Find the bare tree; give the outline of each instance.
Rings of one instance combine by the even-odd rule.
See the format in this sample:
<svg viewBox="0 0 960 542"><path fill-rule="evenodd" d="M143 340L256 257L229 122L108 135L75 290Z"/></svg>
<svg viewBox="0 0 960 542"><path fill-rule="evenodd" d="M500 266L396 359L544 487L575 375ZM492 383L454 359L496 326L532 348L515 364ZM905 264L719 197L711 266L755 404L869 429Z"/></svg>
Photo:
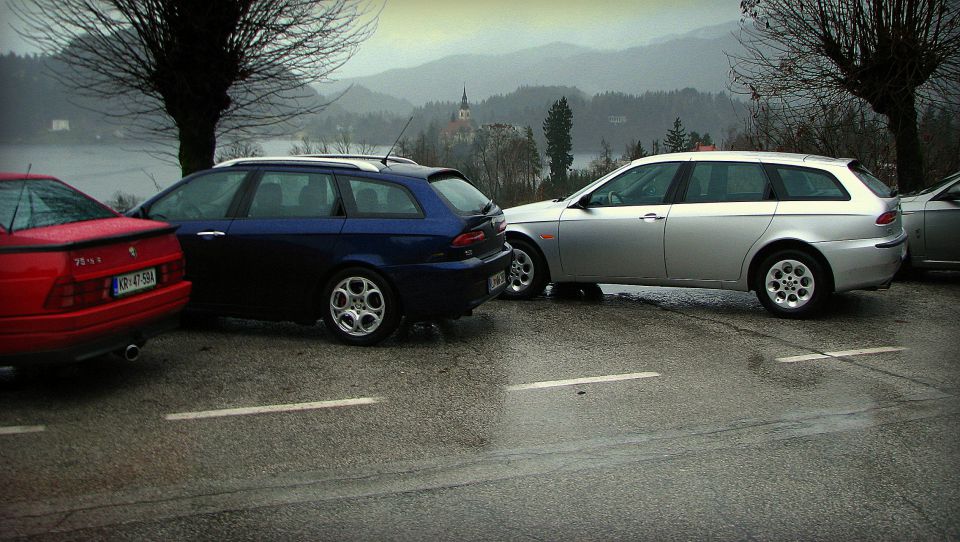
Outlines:
<svg viewBox="0 0 960 542"><path fill-rule="evenodd" d="M535 196L539 183L543 166L533 135L532 128L526 126L523 131L514 126L505 124L488 124L478 130L467 157L463 169L483 192L495 200L500 206L509 206L531 201Z"/></svg>
<svg viewBox="0 0 960 542"><path fill-rule="evenodd" d="M846 103L830 107L789 110L766 106L744 121L743 129L737 133L732 127L725 145L732 150L770 150L832 156L856 157L881 179L892 185L896 184L896 173L894 169L895 154L891 134L881 117L868 108L853 107Z"/></svg>
<svg viewBox="0 0 960 542"><path fill-rule="evenodd" d="M244 140L233 140L219 147L215 156L215 162L219 163L238 158L259 157L264 156L264 151L263 146L255 142Z"/></svg>
<svg viewBox="0 0 960 542"><path fill-rule="evenodd" d="M329 153L329 146L324 138L322 137L315 141L311 139L307 135L303 135L301 138L299 143L294 143L288 151L288 154L294 156L298 155L317 154L325 154Z"/></svg>
<svg viewBox="0 0 960 542"><path fill-rule="evenodd" d="M66 68L57 78L81 95L109 100L112 108L121 97L121 109L109 113L129 119L152 135L175 136L179 143L178 158L184 175L213 165L217 134L229 131L242 134L265 126L285 122L300 114L318 111L323 105L307 84L325 80L352 56L360 44L375 31L376 17L369 17L363 0L21 0L13 6L21 24L17 31L48 54L58 57Z"/></svg>
<svg viewBox="0 0 960 542"><path fill-rule="evenodd" d="M918 102L954 104L960 94L960 4L955 0L741 0L741 9L745 18L739 39L746 52L741 55L730 55L732 77L737 90L748 94L758 107L781 107L783 112L801 113L843 106L856 107L858 101L869 105L873 111L885 117L889 131L895 139L897 174L901 190L911 190L923 186L923 161L917 126Z"/></svg>

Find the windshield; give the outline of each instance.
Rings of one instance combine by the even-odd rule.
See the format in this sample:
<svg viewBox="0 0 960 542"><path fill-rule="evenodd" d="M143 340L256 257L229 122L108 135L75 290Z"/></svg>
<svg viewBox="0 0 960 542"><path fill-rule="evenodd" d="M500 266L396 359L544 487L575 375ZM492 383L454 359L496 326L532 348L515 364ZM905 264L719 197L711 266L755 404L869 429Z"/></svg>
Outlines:
<svg viewBox="0 0 960 542"><path fill-rule="evenodd" d="M11 232L20 230L114 217L114 213L94 200L75 190L57 181L40 179L6 182L0 183L0 225Z"/></svg>
<svg viewBox="0 0 960 542"><path fill-rule="evenodd" d="M477 188L462 178L455 176L444 176L431 179L431 186L461 215L485 214L492 206L492 200L486 196Z"/></svg>
<svg viewBox="0 0 960 542"><path fill-rule="evenodd" d="M918 191L910 193L909 195L925 195L939 190L949 184L959 179L960 179L960 171L938 182L933 185Z"/></svg>

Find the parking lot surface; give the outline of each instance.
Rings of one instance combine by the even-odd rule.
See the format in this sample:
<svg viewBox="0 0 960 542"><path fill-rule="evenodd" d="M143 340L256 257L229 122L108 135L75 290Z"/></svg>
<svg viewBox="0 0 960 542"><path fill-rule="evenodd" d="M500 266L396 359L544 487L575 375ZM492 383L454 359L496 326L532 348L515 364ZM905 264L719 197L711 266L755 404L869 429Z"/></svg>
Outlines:
<svg viewBox="0 0 960 542"><path fill-rule="evenodd" d="M20 373L0 368L0 537L45 539L335 539L558 540L629 539L960 539L960 274L930 273L879 292L856 292L835 296L824 318L800 321L774 319L750 293L606 286L601 291L555 292L528 302L487 302L471 318L409 325L379 347L362 348L339 345L323 328L225 319L212 326L179 330L149 342L136 363L107 357L78 367Z"/></svg>

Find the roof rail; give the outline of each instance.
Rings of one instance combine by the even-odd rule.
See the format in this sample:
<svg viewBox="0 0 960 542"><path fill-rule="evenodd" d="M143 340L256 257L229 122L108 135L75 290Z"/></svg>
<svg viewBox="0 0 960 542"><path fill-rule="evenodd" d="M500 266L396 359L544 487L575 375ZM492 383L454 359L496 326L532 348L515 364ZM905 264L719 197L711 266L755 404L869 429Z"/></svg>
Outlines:
<svg viewBox="0 0 960 542"><path fill-rule="evenodd" d="M258 157L238 158L226 161L215 165L214 168L242 165L264 164L305 165L335 167L344 168L344 167L371 172L379 172L380 168L375 164L367 160L352 158L354 159L326 157L322 158L313 156L276 156L272 157Z"/></svg>
<svg viewBox="0 0 960 542"><path fill-rule="evenodd" d="M304 155L297 155L303 157L328 158L365 160L381 162L384 158L380 156L364 154L306 154ZM414 165L418 165L418 163L411 159L397 156L390 156L385 159L389 162Z"/></svg>

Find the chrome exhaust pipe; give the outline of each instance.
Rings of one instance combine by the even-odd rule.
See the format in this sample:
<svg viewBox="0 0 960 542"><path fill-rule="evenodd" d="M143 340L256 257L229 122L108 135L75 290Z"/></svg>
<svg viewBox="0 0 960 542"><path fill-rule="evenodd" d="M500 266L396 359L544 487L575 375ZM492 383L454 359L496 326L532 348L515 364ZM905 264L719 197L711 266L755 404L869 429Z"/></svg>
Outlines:
<svg viewBox="0 0 960 542"><path fill-rule="evenodd" d="M128 361L136 361L140 356L140 347L135 344L130 344L124 349L123 354L124 359Z"/></svg>

